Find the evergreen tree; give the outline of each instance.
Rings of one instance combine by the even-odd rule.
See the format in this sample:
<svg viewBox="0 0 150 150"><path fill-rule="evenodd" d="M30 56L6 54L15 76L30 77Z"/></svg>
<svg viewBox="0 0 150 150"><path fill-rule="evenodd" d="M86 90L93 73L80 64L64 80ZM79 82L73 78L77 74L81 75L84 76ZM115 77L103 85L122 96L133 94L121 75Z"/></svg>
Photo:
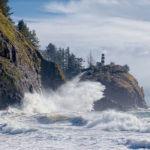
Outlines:
<svg viewBox="0 0 150 150"><path fill-rule="evenodd" d="M58 64L61 68L61 69L67 78L70 79L81 72L82 67L83 69L82 62L83 64L83 60L82 58L78 58L72 53L70 53L70 49L69 47L65 49L61 48L57 49L56 46L51 43L46 47L46 49L43 53L43 54L47 60L53 61L54 62Z"/></svg>
<svg viewBox="0 0 150 150"><path fill-rule="evenodd" d="M70 54L70 51L69 47L65 50L64 57L64 68L67 72L68 69L68 66Z"/></svg>
<svg viewBox="0 0 150 150"><path fill-rule="evenodd" d="M8 0L0 0L0 9L5 16L10 19L10 15L13 13L10 13L10 7L8 5Z"/></svg>
<svg viewBox="0 0 150 150"><path fill-rule="evenodd" d="M59 48L58 52L57 53L57 61L56 61L64 72L65 68L65 50L63 48Z"/></svg>
<svg viewBox="0 0 150 150"><path fill-rule="evenodd" d="M127 73L131 70L130 69L128 65L124 65L123 68L126 73Z"/></svg>
<svg viewBox="0 0 150 150"><path fill-rule="evenodd" d="M74 76L75 72L74 69L75 71L75 55L73 54L72 53L68 59L68 70L67 68L66 72L70 78L71 75L72 76Z"/></svg>
<svg viewBox="0 0 150 150"><path fill-rule="evenodd" d="M29 42L31 42L32 45L36 47L39 47L39 41L36 35L36 34L35 30L31 31L29 29L23 20L20 20L18 23L17 27L18 31L20 31L25 37Z"/></svg>
<svg viewBox="0 0 150 150"><path fill-rule="evenodd" d="M35 47L39 47L39 41L36 34L35 30L31 31L30 30L29 38L33 46L34 45Z"/></svg>
<svg viewBox="0 0 150 150"><path fill-rule="evenodd" d="M30 37L30 33L29 29L23 20L20 20L18 23L17 28L28 40Z"/></svg>
<svg viewBox="0 0 150 150"><path fill-rule="evenodd" d="M54 46L51 42L46 48L46 58L51 61L56 62L56 50L57 52L55 45Z"/></svg>

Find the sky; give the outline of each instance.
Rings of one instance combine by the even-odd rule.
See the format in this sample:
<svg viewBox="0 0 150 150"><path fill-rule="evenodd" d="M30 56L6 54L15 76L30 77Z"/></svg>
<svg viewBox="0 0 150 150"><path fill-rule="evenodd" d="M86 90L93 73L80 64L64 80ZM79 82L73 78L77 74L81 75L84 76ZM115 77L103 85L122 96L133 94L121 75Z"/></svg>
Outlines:
<svg viewBox="0 0 150 150"><path fill-rule="evenodd" d="M35 29L40 41L41 49L45 49L46 46L50 43L54 43L58 47L70 47L71 51L77 55L82 57L86 59L91 50L95 61L95 62L100 60L101 53L105 53L106 57L106 63L114 62L116 64L122 64L120 65L129 64L131 72L138 80L140 85L144 87L147 101L150 105L150 93L149 95L150 87L150 68L149 70L150 64L150 0L83 0L10 0L9 4L12 9L13 14L12 17L15 22L21 19L23 19L31 29Z"/></svg>

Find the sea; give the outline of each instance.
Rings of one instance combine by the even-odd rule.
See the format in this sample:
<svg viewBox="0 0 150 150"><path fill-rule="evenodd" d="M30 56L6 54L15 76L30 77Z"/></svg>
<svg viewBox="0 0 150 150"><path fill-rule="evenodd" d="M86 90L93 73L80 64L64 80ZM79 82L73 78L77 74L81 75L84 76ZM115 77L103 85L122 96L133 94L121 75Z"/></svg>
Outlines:
<svg viewBox="0 0 150 150"><path fill-rule="evenodd" d="M22 106L17 106L10 107L6 110L0 111L0 150L127 150L136 149L141 150L150 149L150 109L140 109L135 111L133 110L126 112L117 111L113 110L108 110L101 112L95 112L93 109L93 105L95 101L103 97L104 86L97 82L88 81L84 81L80 82L80 75L74 79L61 86L56 92L49 90L43 93L38 93L34 92L33 94L27 93L25 95Z"/></svg>

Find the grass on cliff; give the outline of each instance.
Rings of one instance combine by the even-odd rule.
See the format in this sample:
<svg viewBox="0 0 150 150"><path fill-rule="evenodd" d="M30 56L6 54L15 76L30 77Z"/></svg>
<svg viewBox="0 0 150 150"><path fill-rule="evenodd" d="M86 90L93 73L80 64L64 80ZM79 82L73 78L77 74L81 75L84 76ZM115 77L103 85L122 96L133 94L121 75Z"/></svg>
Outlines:
<svg viewBox="0 0 150 150"><path fill-rule="evenodd" d="M40 69L41 65L41 62L43 58L41 58L42 56L39 57L37 54L37 49L21 34L12 24L0 11L0 36L4 36L5 41L9 42L7 43L14 46L16 50L16 52L20 58L19 61L17 58L16 61L17 61L16 64L18 63L22 66L28 66L28 67L31 72L35 67ZM55 65L56 69L57 69L59 74L61 78L65 81L65 78L58 65ZM15 70L13 71L16 71L16 75L19 76L19 71ZM4 48L0 47L0 51L3 51L3 49ZM1 43L0 45L3 46ZM0 62L3 63L5 62ZM5 67L5 64L4 65Z"/></svg>
<svg viewBox="0 0 150 150"><path fill-rule="evenodd" d="M135 92L138 92L142 98L144 95L143 91L138 85L138 83L132 75L128 73L124 73L123 72L122 77L120 77L119 81L118 79L118 84L120 84L120 86L125 88L129 90L128 91L132 94L135 94Z"/></svg>
<svg viewBox="0 0 150 150"><path fill-rule="evenodd" d="M66 81L65 77L60 68L58 64L56 64L56 68L58 69L58 72L61 77L64 81Z"/></svg>
<svg viewBox="0 0 150 150"><path fill-rule="evenodd" d="M16 67L11 64L12 63L8 61L10 60L5 59L2 57L0 57L0 84L5 83L5 87L6 85L12 87L16 87L17 85L17 83L20 79L21 81L21 76L19 71Z"/></svg>
<svg viewBox="0 0 150 150"><path fill-rule="evenodd" d="M138 83L132 75L128 73L125 73L124 76L125 77L129 80L131 85L133 85L140 95L142 98L144 95L143 91L138 85Z"/></svg>
<svg viewBox="0 0 150 150"><path fill-rule="evenodd" d="M32 61L34 61L32 56L35 55L37 58L35 59L38 67L39 65L40 67L40 61L38 61L38 57L37 57L35 53L36 53L36 49L32 44L28 42L25 38L12 24L1 12L0 15L0 32L2 32L2 33L9 42L16 47L17 47L17 53L19 53L19 55L24 59L21 59L23 65L24 62L29 65L30 69L31 68L33 67L31 65Z"/></svg>

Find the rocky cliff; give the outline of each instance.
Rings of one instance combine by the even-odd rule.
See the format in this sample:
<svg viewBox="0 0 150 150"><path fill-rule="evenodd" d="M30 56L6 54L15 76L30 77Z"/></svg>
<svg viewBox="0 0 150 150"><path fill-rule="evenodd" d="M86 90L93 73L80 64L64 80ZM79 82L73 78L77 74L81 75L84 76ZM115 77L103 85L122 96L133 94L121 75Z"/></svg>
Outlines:
<svg viewBox="0 0 150 150"><path fill-rule="evenodd" d="M116 109L121 110L126 110L134 108L145 108L147 107L146 104L144 97L144 93L143 88L139 87L137 80L129 73L128 74L128 70L127 66L113 65L105 65L107 66L95 67L94 67L86 71L81 78L81 80L88 80L97 81L101 83L106 87L104 93L104 98L95 102L94 107L95 110Z"/></svg>
<svg viewBox="0 0 150 150"><path fill-rule="evenodd" d="M18 103L20 104L25 92L31 92L35 91L39 92L41 89L48 88L55 89L65 81L64 77L58 65L54 63L44 60L42 56L38 50L29 43L22 34L19 33L14 27L9 20L7 20L0 12L0 109L3 109L10 105Z"/></svg>

